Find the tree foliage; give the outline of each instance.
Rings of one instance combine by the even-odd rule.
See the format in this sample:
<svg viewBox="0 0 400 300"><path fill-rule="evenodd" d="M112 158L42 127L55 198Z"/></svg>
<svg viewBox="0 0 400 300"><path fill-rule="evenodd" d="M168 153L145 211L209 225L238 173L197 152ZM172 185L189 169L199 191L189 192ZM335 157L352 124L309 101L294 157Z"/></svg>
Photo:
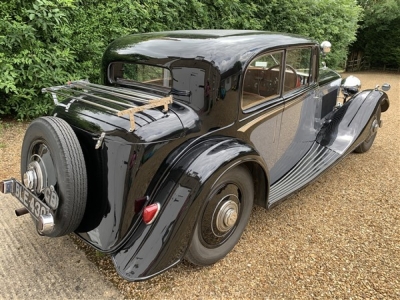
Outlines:
<svg viewBox="0 0 400 300"><path fill-rule="evenodd" d="M329 39L333 45L333 52L328 57L328 64L333 67L341 65L345 59L348 45L354 40L357 24L361 10L354 0L177 0L126 0L112 1L90 0L8 0L0 3L0 82L0 114L15 114L19 119L30 118L47 113L52 106L51 100L40 92L43 87L63 84L69 80L87 78L94 82L98 82L102 52L109 43L116 38L131 33L147 32L168 30L214 28L268 30L302 34L320 41Z"/></svg>
<svg viewBox="0 0 400 300"><path fill-rule="evenodd" d="M375 67L385 66L393 68L400 68L400 0L358 0L359 4L363 7L364 12L362 21L360 23L360 27L357 34L357 41L351 45L351 51L363 52L366 59Z"/></svg>

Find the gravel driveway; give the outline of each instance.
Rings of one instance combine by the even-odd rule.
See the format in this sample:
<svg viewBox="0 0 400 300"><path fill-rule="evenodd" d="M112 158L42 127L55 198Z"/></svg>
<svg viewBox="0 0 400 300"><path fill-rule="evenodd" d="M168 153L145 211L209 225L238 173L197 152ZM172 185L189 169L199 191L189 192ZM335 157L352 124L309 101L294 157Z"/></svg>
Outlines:
<svg viewBox="0 0 400 300"><path fill-rule="evenodd" d="M91 299L122 299L120 292L109 282L104 278L94 264L87 260L84 253L73 243L70 237L64 237L56 239L41 237L35 232L29 216L16 218L14 210L21 207L18 202L8 195L0 194L0 275L0 299L76 299L80 298Z"/></svg>
<svg viewBox="0 0 400 300"><path fill-rule="evenodd" d="M113 283L126 297L143 298L202 298L242 298L291 299L317 298L390 299L400 298L400 161L400 75L376 73L354 73L360 78L364 88L373 88L376 84L391 83L392 89L388 92L391 103L390 110L382 114L383 124L371 150L364 154L351 154L315 182L280 205L269 211L254 207L249 225L239 243L226 258L214 265L206 268L196 268L187 263L182 263L165 273L145 282L128 283L117 276L108 257L101 257L84 245L78 250L70 237L53 240L36 236L30 225L29 217L15 218L9 211L15 208L17 202L0 196L0 211L3 217L0 223L1 240L0 253L0 280L14 287L2 284L0 288L0 297L37 298L41 293L18 292L19 287L50 291L54 289L69 290L60 297L105 298L117 295L107 279ZM0 140L0 178L11 175L18 176L19 149L25 124L9 127L3 122ZM101 291L95 295L90 293L89 285L97 285Z"/></svg>

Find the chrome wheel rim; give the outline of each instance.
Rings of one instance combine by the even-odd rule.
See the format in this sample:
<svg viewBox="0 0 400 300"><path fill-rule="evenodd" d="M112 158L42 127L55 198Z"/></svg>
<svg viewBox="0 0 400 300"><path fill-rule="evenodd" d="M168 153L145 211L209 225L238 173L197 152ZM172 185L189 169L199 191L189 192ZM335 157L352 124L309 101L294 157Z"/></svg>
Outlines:
<svg viewBox="0 0 400 300"><path fill-rule="evenodd" d="M370 128L370 132L369 135L365 141L366 142L368 143L373 138L374 138L377 133L379 126L379 122L377 118L375 116L375 118L372 123Z"/></svg>
<svg viewBox="0 0 400 300"><path fill-rule="evenodd" d="M200 231L200 240L205 247L210 248L216 248L225 242L232 234L235 230L239 221L241 214L241 192L239 186L233 183L226 183L219 188L208 200L203 215L201 216Z"/></svg>
<svg viewBox="0 0 400 300"><path fill-rule="evenodd" d="M238 207L237 203L231 200L229 200L224 202L220 209L216 212L216 221L215 221L217 229L221 232L226 232L231 229L232 229L235 224L236 223L239 211L239 207ZM232 197L235 195L231 195Z"/></svg>
<svg viewBox="0 0 400 300"><path fill-rule="evenodd" d="M30 147L28 154L29 155L28 162L25 173L22 173L24 185L33 192L47 204L54 211L58 208L59 201L56 189L57 181L56 169L49 149L43 140L36 140Z"/></svg>

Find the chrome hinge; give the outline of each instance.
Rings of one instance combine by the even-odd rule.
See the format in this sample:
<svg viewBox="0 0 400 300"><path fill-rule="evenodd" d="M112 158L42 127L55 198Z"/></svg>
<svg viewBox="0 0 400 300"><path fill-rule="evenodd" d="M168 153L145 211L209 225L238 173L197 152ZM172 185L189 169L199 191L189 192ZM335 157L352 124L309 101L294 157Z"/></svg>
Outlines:
<svg viewBox="0 0 400 300"><path fill-rule="evenodd" d="M95 138L93 139L98 141L97 142L95 146L95 149L99 149L101 147L106 134L104 131L103 134L102 132L99 138Z"/></svg>

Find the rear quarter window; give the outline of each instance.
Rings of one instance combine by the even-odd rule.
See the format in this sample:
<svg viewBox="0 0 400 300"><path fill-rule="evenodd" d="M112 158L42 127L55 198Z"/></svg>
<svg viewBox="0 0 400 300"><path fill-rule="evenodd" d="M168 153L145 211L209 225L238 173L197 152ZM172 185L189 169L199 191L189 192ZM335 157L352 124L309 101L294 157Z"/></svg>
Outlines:
<svg viewBox="0 0 400 300"><path fill-rule="evenodd" d="M109 70L109 78L111 82L124 84L135 83L141 83L169 88L173 87L172 86L172 78L171 73L169 69L158 66L149 65L118 62L110 63Z"/></svg>

